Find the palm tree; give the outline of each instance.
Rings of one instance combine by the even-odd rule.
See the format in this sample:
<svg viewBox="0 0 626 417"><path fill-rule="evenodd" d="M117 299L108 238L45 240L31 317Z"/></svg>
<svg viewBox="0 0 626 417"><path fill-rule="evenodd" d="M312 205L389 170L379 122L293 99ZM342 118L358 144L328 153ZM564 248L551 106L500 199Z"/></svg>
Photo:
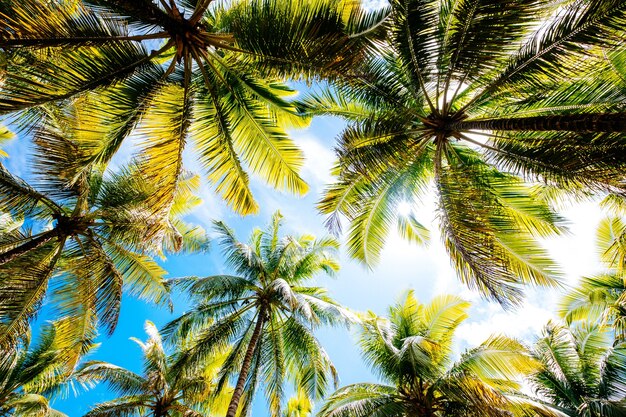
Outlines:
<svg viewBox="0 0 626 417"><path fill-rule="evenodd" d="M20 417L25 416L60 417L67 417L50 406L50 398L62 392L72 373L72 365L68 365L66 358L66 350L72 347L65 344L63 334L70 330L72 324L69 320L65 319L44 326L41 331L37 345L28 347L28 343L20 346L17 350L3 351L3 356L0 360L0 416L11 416Z"/></svg>
<svg viewBox="0 0 626 417"><path fill-rule="evenodd" d="M478 0L391 0L384 26L388 37L378 53L336 82L335 89L323 90L300 103L303 113L339 115L351 122L340 137L338 149L337 182L329 188L319 206L333 228L339 228L340 214L350 221L348 244L351 255L369 264L375 263L390 227L396 223L401 233L416 241L424 237L423 227L414 216L397 216L398 203L412 203L424 197L432 179L437 199L437 216L444 244L463 282L503 304L519 302L524 284L554 285L555 267L534 237L551 235L561 230L561 221L545 201L559 190L624 194L624 148L623 133L626 129L624 106L625 76L624 53L617 50L626 22L626 3L619 0L600 0L557 2L533 0L499 2Z"/></svg>
<svg viewBox="0 0 626 417"><path fill-rule="evenodd" d="M109 160L130 133L137 132L144 137L140 153L145 174L160 184L152 202L166 213L172 202L177 180L182 171L182 152L189 137L195 142L200 161L216 190L234 209L243 214L256 212L258 207L251 194L248 173L255 173L272 186L300 194L308 189L298 172L303 160L301 152L285 133L285 128L304 123L286 97L294 92L278 79L286 75L311 78L320 72L340 72L351 61L359 58L368 40L356 35L373 22L379 14L366 14L359 8L339 0L253 1L228 2L205 0L154 1L116 0L52 1L27 0L3 2L0 8L0 49L7 63L0 86L0 114L30 109L45 103L68 99L87 91L97 90L91 108L84 116L93 120L88 131L99 132L92 144L96 150L89 158L100 162Z"/></svg>
<svg viewBox="0 0 626 417"><path fill-rule="evenodd" d="M97 404L84 417L104 417L146 415L157 417L201 417L209 415L218 415L225 412L227 402L214 391L214 383L221 360L219 356L215 356L201 366L197 366L190 371L182 373L175 369L176 354L168 355L163 346L160 334L152 322L146 321L145 328L149 338L145 343L133 338L144 351L143 376L128 370L105 362L95 361L88 362L76 371L75 379L84 384L92 384L96 382L106 382L112 391L121 396L113 400Z"/></svg>
<svg viewBox="0 0 626 417"><path fill-rule="evenodd" d="M534 355L544 366L529 378L532 385L538 395L549 402L563 414L572 417L615 417L625 415L626 411L626 344L622 343L613 346L610 329L584 321L568 326L551 322L544 328L542 336L535 344Z"/></svg>
<svg viewBox="0 0 626 417"><path fill-rule="evenodd" d="M563 297L559 311L562 317L569 323L581 320L595 321L599 320L602 324L609 325L614 329L616 342L626 342L626 225L620 217L609 217L602 220L597 229L597 245L602 261L609 271L589 277L582 277L575 288L570 291Z"/></svg>
<svg viewBox="0 0 626 417"><path fill-rule="evenodd" d="M179 184L178 191L168 219L156 217L149 203L153 189L131 167L116 174L104 174L101 166L80 167L76 163L87 151L74 140L80 133L80 116L57 117L51 114L35 134L35 153L33 187L0 166L0 212L4 213L0 233L0 332L0 347L7 348L27 331L28 322L35 314L48 291L59 316L73 317L77 340L87 343L95 336L96 321L110 333L114 330L119 315L122 290L141 298L163 304L169 300L169 291L164 281L165 271L149 255L160 254L164 251L197 250L207 246L202 229L185 224L180 218L197 200L193 193L199 179L189 176Z"/></svg>
<svg viewBox="0 0 626 417"><path fill-rule="evenodd" d="M466 351L457 361L453 362L453 336L458 327L467 317L468 302L451 295L439 295L428 304L420 304L411 290L400 302L389 309L388 317L378 317L372 313L364 323L359 342L366 362L381 379L383 383L357 383L341 388L331 395L319 413L320 417L354 417L377 416L391 417L418 416L510 416L512 411L523 410L522 403L509 401L505 394L520 388L515 381L525 372L533 369L535 363L520 342L501 336L493 336L478 347ZM538 415L549 415L544 408L535 405L532 410Z"/></svg>
<svg viewBox="0 0 626 417"><path fill-rule="evenodd" d="M291 373L297 379L296 383L312 400L321 397L335 374L334 367L312 332L321 324L347 323L353 316L330 298L323 288L306 285L305 281L321 271L331 274L339 268L334 253L339 243L329 237L317 239L309 235L283 237L279 235L282 216L277 212L266 231L254 230L248 244L237 241L233 231L221 222L216 222L217 239L224 253L226 263L236 275L219 275L202 278L183 278L175 280L173 284L189 291L193 309L167 325L163 330L166 335L184 336L190 333L198 335L195 343L180 356L191 363L200 361L215 348L222 348L232 341L233 347L224 364L220 385L225 384L231 375L236 375L236 382L226 417L234 417L237 412L246 415L259 381L264 383L272 416L280 416L286 375Z"/></svg>

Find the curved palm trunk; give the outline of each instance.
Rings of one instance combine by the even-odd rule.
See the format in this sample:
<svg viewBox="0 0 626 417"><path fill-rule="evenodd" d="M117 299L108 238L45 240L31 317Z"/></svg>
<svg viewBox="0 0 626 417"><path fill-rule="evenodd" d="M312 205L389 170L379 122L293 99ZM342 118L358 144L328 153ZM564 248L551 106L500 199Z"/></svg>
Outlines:
<svg viewBox="0 0 626 417"><path fill-rule="evenodd" d="M626 132L626 113L597 113L593 114L581 114L540 116L523 118L509 118L466 121L455 122L450 124L449 129L458 131L477 130L524 131L562 131L585 132Z"/></svg>
<svg viewBox="0 0 626 417"><path fill-rule="evenodd" d="M0 254L0 266L13 260L22 255L38 248L45 244L54 238L59 236L59 231L55 228L45 232L21 245L14 248L4 253Z"/></svg>
<svg viewBox="0 0 626 417"><path fill-rule="evenodd" d="M265 321L265 307L261 307L255 327L248 346L238 378L227 412L226 417L235 417L241 397L243 393L245 382L248 376L254 352L261 334L262 328Z"/></svg>

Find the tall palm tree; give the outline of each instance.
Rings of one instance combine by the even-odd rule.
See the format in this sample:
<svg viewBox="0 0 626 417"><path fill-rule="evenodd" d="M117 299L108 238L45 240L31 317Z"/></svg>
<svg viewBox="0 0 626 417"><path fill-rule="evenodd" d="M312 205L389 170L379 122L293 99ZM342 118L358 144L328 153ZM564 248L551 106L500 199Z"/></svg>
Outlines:
<svg viewBox="0 0 626 417"><path fill-rule="evenodd" d="M306 281L319 272L333 273L339 268L334 254L339 243L328 237L317 239L309 235L280 237L281 215L276 212L267 230L254 230L247 245L237 240L233 231L221 222L216 222L217 239L224 252L226 265L234 271L234 275L219 275L202 278L184 278L175 280L174 284L187 290L194 308L164 327L165 334L183 336L189 333L198 334L195 344L187 349L181 357L188 361L199 361L213 349L233 343L232 351L225 361L220 384L225 384L231 376L236 376L236 382L226 417L234 417L237 412L246 415L259 381L264 383L272 416L280 416L284 390L284 383L287 375L297 376L297 383L312 400L321 397L335 374L334 367L312 332L321 324L347 323L353 316L328 296L324 288L306 285Z"/></svg>
<svg viewBox="0 0 626 417"><path fill-rule="evenodd" d="M523 410L521 402L510 402L504 394L520 388L516 381L523 373L533 369L535 364L523 345L516 341L502 336L493 336L478 347L466 351L457 361L453 362L453 337L457 328L467 317L468 302L451 295L436 296L429 304L420 304L411 290L400 302L389 309L388 317L377 317L372 312L364 323L359 342L366 362L381 379L383 383L358 383L342 387L329 397L319 414L323 417L363 417L367 416L394 417L423 416L437 417L456 416L510 416L512 411ZM550 414L543 407L534 406L532 410L537 416Z"/></svg>
<svg viewBox="0 0 626 417"><path fill-rule="evenodd" d="M69 320L65 319L43 326L36 345L23 344L17 349L3 352L3 356L0 360L0 416L10 416L21 417L31 416L54 417L67 417L63 414L50 406L50 398L62 392L71 375L73 366L66 362L66 350L72 346L65 344L63 334L70 330L72 324Z"/></svg>
<svg viewBox="0 0 626 417"><path fill-rule="evenodd" d="M555 285L556 267L533 237L551 235L561 230L561 220L544 201L558 189L582 192L624 193L624 134L626 130L624 107L625 76L624 53L618 49L626 22L626 3L619 0L600 0L555 2L540 0L504 1L472 0L391 0L384 26L388 37L378 53L338 81L335 89L322 90L300 104L304 113L339 115L351 122L340 138L338 149L337 182L329 188L319 206L335 229L341 215L350 221L348 245L353 256L369 264L376 262L389 229L396 223L401 233L416 241L424 236L423 227L414 216L397 216L398 203L412 203L424 197L432 180L437 198L437 216L444 244L463 282L502 303L518 303L525 284Z"/></svg>
<svg viewBox="0 0 626 417"><path fill-rule="evenodd" d="M612 339L610 330L599 325L584 321L568 326L551 322L544 328L542 336L536 343L533 351L535 356L544 365L539 371L531 375L530 382L538 395L548 401L562 413L572 417L618 417L626 414L626 344L622 343L612 346Z"/></svg>
<svg viewBox="0 0 626 417"><path fill-rule="evenodd" d="M214 389L218 369L221 360L219 356L215 356L209 361L182 373L175 369L176 363L176 353L168 354L164 348L159 332L152 322L148 321L144 325L149 338L145 343L133 338L143 350L143 376L110 363L95 361L88 362L76 371L74 379L86 385L104 381L120 398L96 404L84 417L107 417L145 415L156 417L199 417L222 414L226 410L227 398L219 396Z"/></svg>
<svg viewBox="0 0 626 417"><path fill-rule="evenodd" d="M48 291L59 316L73 317L76 337L86 343L94 337L96 322L112 333L117 322L123 288L135 296L160 303L167 303L169 295L164 279L165 271L149 256L184 249L200 249L207 244L202 229L185 224L180 218L197 200L193 193L199 179L189 176L180 185L168 219L163 220L155 215L149 203L154 189L132 169L123 169L117 174L103 174L102 168L95 165L85 168L75 164L86 151L75 138L80 135L80 117L66 114L61 116L50 114L35 135L35 156L32 186L0 167L0 212L4 213L0 236L0 324L0 346L6 348L27 331L28 322L35 314Z"/></svg>
<svg viewBox="0 0 626 417"><path fill-rule="evenodd" d="M0 8L0 49L7 63L0 86L0 114L26 110L48 102L57 102L88 91L98 90L92 107L85 115L92 119L92 131L105 131L106 136L97 135L92 144L96 150L89 159L100 161L109 160L130 132L139 132L143 138L140 153L146 175L160 183L152 203L166 212L172 201L176 182L182 171L182 153L187 141L192 138L199 153L199 159L216 190L234 209L243 214L257 212L258 206L251 195L248 173L255 173L272 186L300 194L308 188L298 173L303 161L301 152L286 135L285 128L304 123L296 114L295 107L284 99L294 92L278 79L286 75L310 78L321 72L338 72L360 56L360 52L368 43L365 37L356 36L375 20L378 14L368 14L350 3L337 0L260 1L162 0L113 0L51 1L27 0L3 2Z"/></svg>
<svg viewBox="0 0 626 417"><path fill-rule="evenodd" d="M587 320L592 322L598 320L603 324L611 326L615 333L616 342L626 342L626 225L621 217L609 217L602 220L597 229L597 245L602 261L607 268L607 272L587 277L582 277L576 286L563 297L560 307L560 315L569 323L579 320Z"/></svg>

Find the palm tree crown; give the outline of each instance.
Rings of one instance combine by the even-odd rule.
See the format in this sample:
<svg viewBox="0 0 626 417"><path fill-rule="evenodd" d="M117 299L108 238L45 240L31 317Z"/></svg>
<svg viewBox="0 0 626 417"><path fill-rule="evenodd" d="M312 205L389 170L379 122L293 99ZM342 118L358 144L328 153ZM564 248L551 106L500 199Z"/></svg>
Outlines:
<svg viewBox="0 0 626 417"><path fill-rule="evenodd" d="M515 381L522 373L534 368L534 362L520 343L502 336L491 337L481 345L464 353L458 361L452 362L452 341L455 330L467 317L468 303L455 296L445 295L436 297L428 304L420 304L410 291L401 302L390 308L388 318L377 317L372 313L363 326L360 342L364 358L385 384L359 383L341 388L330 397L320 412L321 417L358 417L373 416L396 417L421 416L510 416L513 409L520 408L517 403L509 402L504 394L519 387Z"/></svg>
<svg viewBox="0 0 626 417"><path fill-rule="evenodd" d="M466 0L452 2L445 0L391 0L386 21L387 39L378 53L335 83L337 88L323 91L302 101L302 110L311 114L335 114L352 122L342 134L338 148L337 183L329 188L319 206L336 228L341 214L350 221L348 246L352 255L369 264L376 262L389 228L397 223L400 233L414 240L422 240L425 228L412 216L397 216L397 204L422 199L433 179L438 202L437 216L445 245L463 282L504 304L519 302L524 284L555 285L557 270L534 237L559 233L561 222L545 201L555 188L575 191L624 193L624 119L624 55L617 50L626 20L626 4L622 1L582 1L558 3L538 0L508 1ZM545 185L540 189L528 187L526 181Z"/></svg>
<svg viewBox="0 0 626 417"><path fill-rule="evenodd" d="M199 334L194 345L181 356L190 361L199 360L213 349L232 342L233 346L222 371L222 385L232 375L237 375L236 383L227 416L234 417L236 412L246 415L259 380L265 387L272 415L280 417L284 391L284 381L287 375L297 375L296 384L312 399L321 397L334 376L334 369L324 350L314 336L313 330L321 324L347 323L353 316L331 299L323 288L305 285L305 281L320 271L331 273L339 269L334 254L338 244L333 238L317 239L309 235L280 237L281 214L276 213L268 230L254 230L248 244L237 241L232 230L222 223L215 223L227 264L237 275L220 275L203 278L184 278L174 280L175 285L188 289L195 308L164 327L165 334L184 335L190 332Z"/></svg>
<svg viewBox="0 0 626 417"><path fill-rule="evenodd" d="M160 334L152 322L147 321L144 327L149 337L145 343L133 338L142 348L144 357L143 376L120 367L105 362L93 361L85 363L75 374L75 379L84 384L92 384L98 382L106 382L112 390L121 397L95 405L86 415L86 417L103 417L149 415L156 417L200 417L210 415L218 415L226 409L226 398L217 394L214 381L221 359L219 355L215 355L205 362L186 372L181 372L175 368L176 354L168 355L163 346Z"/></svg>
<svg viewBox="0 0 626 417"><path fill-rule="evenodd" d="M533 350L535 356L544 366L530 377L530 382L540 397L547 400L554 405L559 412L571 417L614 417L626 415L626 344L622 342L612 346L613 341L610 329L585 321L580 321L568 326L551 322L544 329L541 338L537 341Z"/></svg>
<svg viewBox="0 0 626 417"><path fill-rule="evenodd" d="M35 134L35 157L33 187L0 167L0 210L4 213L0 227L0 290L3 295L0 300L0 346L8 346L26 332L28 320L34 316L49 287L57 314L74 318L77 339L86 343L94 337L97 322L112 333L117 322L123 288L133 295L166 304L169 298L164 279L166 272L149 255L161 254L165 251L196 250L206 247L206 238L202 229L188 225L179 218L200 201L193 195L199 179L188 175L180 182L169 217L155 216L149 202L154 190L133 168L123 169L117 174L104 174L102 166L81 167L76 162L89 151L80 145L80 117L48 114Z"/></svg>
<svg viewBox="0 0 626 417"><path fill-rule="evenodd" d="M22 344L13 350L3 351L3 356L0 360L0 416L28 417L33 416L56 417L66 417L66 415L52 408L49 399L64 391L67 383L72 375L75 362L68 362L68 352L74 350L71 345L67 345L65 333L72 331L72 320L64 319L42 326L37 345ZM86 349L93 348L93 344Z"/></svg>

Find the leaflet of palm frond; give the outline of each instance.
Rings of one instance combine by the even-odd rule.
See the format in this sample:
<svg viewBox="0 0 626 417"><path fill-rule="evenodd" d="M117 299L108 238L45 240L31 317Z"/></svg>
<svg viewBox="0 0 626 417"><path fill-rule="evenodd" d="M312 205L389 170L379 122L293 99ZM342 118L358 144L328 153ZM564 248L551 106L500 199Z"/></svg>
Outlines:
<svg viewBox="0 0 626 417"><path fill-rule="evenodd" d="M16 136L9 129L1 124L0 125L0 145L7 141L8 141ZM7 157L8 155L6 152L1 149L0 150L0 157Z"/></svg>
<svg viewBox="0 0 626 417"><path fill-rule="evenodd" d="M67 202L75 202L89 194L90 189L90 167L84 167L80 163L84 158L84 150L76 145L76 135L80 126L76 122L78 118L65 115L55 115L53 110L49 110L43 119L34 135L33 140L35 147L34 153L33 170L35 177L32 181L34 187L53 200Z"/></svg>
<svg viewBox="0 0 626 417"><path fill-rule="evenodd" d="M129 37L128 26L121 21L109 15L97 14L82 5L77 6L74 1L53 1L45 4L35 1L28 0L17 2L11 2L6 10L0 10L0 19L2 23L0 30L0 47L8 50L19 47L39 48L56 47L70 47L96 45L117 42Z"/></svg>
<svg viewBox="0 0 626 417"><path fill-rule="evenodd" d="M623 273L626 266L626 226L620 217L609 217L602 220L597 229L596 234L596 242L598 251L600 258L609 268L614 269L619 273Z"/></svg>
<svg viewBox="0 0 626 417"><path fill-rule="evenodd" d="M245 213L255 212L258 207L249 190L248 169L257 174L272 186L299 194L306 192L306 186L297 173L303 161L301 152L286 135L283 129L279 127L291 105L280 100L282 86L264 85L259 81L243 79L243 75L225 68L228 87L215 78L216 87L200 86L200 94L208 96L210 100L199 102L197 106L197 117L192 126L193 137L201 154L200 158L208 173L210 181L216 184L216 189L237 211ZM274 97L280 108L268 107L266 96Z"/></svg>
<svg viewBox="0 0 626 417"><path fill-rule="evenodd" d="M473 106L470 115L478 115L483 111L488 111L491 117L505 117L513 111L519 116L524 117L544 114L548 115L557 112L561 114L575 114L589 112L604 113L614 111L623 113L625 100L624 89L626 81L607 65L602 66L595 59L593 65L588 64L589 70L601 76L590 79L586 77L581 77L571 80L554 79L539 89L533 86L522 86L509 90L506 95L496 96L489 100L482 101L480 106Z"/></svg>
<svg viewBox="0 0 626 417"><path fill-rule="evenodd" d="M399 171L391 169L381 176L384 181L369 182L367 178L363 179L365 187L357 189L350 203L355 208L342 211L351 221L348 237L348 242L350 254L365 263L371 265L375 264L380 255L389 229L397 217L397 205L402 202L417 199L425 190L425 180L430 174L425 165L421 164L422 158L418 157L403 170ZM354 218L349 212L355 210Z"/></svg>
<svg viewBox="0 0 626 417"><path fill-rule="evenodd" d="M65 360L74 367L81 356L87 353L87 349L93 345L97 336L98 321L96 311L96 293L95 284L85 271L71 272L70 267L64 265L62 272L54 275L50 281L50 299L55 300L52 308L56 317L63 317L65 331L60 336L62 343L72 347L66 352ZM74 288L69 292L67 288ZM61 259L62 263L67 260Z"/></svg>

